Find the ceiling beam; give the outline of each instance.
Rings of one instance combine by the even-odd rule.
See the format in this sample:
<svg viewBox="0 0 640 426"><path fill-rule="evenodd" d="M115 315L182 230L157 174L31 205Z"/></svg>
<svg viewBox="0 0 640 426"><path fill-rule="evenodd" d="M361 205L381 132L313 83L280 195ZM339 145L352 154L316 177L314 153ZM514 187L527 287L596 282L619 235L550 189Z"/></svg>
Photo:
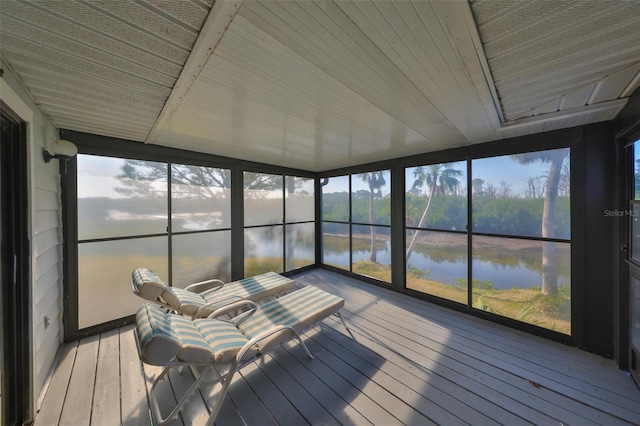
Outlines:
<svg viewBox="0 0 640 426"><path fill-rule="evenodd" d="M211 9L202 27L191 52L183 67L181 72L162 110L147 137L144 143L154 143L157 139L157 134L164 124L168 123L213 53L225 32L233 20L243 0L217 0Z"/></svg>
<svg viewBox="0 0 640 426"><path fill-rule="evenodd" d="M451 43L466 71L468 78L476 92L493 130L498 130L504 125L505 120L499 100L494 82L478 30L469 2L457 2L434 2L433 6L447 31L450 35Z"/></svg>

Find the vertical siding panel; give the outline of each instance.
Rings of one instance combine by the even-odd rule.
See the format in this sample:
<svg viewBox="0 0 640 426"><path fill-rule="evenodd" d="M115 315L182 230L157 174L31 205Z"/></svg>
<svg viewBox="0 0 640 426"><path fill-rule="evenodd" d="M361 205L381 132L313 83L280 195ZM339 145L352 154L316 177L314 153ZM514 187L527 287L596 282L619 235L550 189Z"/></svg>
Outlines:
<svg viewBox="0 0 640 426"><path fill-rule="evenodd" d="M41 131L41 137L34 141L33 160L34 166L32 172L35 199L32 210L34 239L32 250L35 255L32 280L34 286L33 318L35 354L35 382L37 393L44 387L61 340L62 330L62 293L61 288L62 276L61 235L60 223L61 219L61 203L59 166L56 160L46 164L41 155L42 149L58 137L57 131L42 114L38 114L43 121L38 127ZM46 326L45 317L49 318Z"/></svg>
<svg viewBox="0 0 640 426"><path fill-rule="evenodd" d="M7 66L2 62L3 73L2 80L2 100L27 122L29 159L28 164L30 231L29 235L31 255L32 314L33 376L33 398L36 405L52 367L62 338L62 294L61 207L59 165L56 159L45 165L42 155L42 150L58 138L58 130L33 102L29 94ZM45 328L45 316L49 318L48 326ZM33 407L36 412L38 407Z"/></svg>

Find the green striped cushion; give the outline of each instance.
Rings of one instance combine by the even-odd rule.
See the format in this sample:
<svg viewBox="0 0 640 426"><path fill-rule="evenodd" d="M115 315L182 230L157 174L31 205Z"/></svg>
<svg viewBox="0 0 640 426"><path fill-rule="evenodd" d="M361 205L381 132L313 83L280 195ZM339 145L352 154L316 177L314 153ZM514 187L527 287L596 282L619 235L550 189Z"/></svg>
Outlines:
<svg viewBox="0 0 640 426"><path fill-rule="evenodd" d="M135 268L132 273L132 283L137 293L145 299L155 301L162 293L169 286L160 278L158 274L148 269L142 268Z"/></svg>
<svg viewBox="0 0 640 426"><path fill-rule="evenodd" d="M232 361L240 349L253 337L278 325L288 325L299 331L303 331L317 322L338 311L344 306L344 299L337 297L312 286L308 286L246 312L233 319L231 323L215 319L198 319L193 322L184 317L167 313L161 308L152 304L143 304L136 313L136 329L143 359L147 364L164 365L167 361L177 358L185 362L204 363L212 361L216 363L226 363ZM289 337L287 333L280 333L273 338L260 344L260 349L264 348L267 344L278 343Z"/></svg>
<svg viewBox="0 0 640 426"><path fill-rule="evenodd" d="M168 361L174 358L181 345L174 333L165 313L160 307L147 303L139 307L136 313L136 328L142 356L147 363L154 365L163 365Z"/></svg>
<svg viewBox="0 0 640 426"><path fill-rule="evenodd" d="M232 321L245 336L249 339L277 325L289 325L298 331L303 331L319 321L340 310L344 305L344 299L338 297L312 286L308 286L269 302L236 317Z"/></svg>
<svg viewBox="0 0 640 426"><path fill-rule="evenodd" d="M212 352L209 346L198 329L191 320L185 317L178 315L169 314L167 317L169 324L179 342L180 347L176 354L177 358L183 361L193 363L209 363L212 358Z"/></svg>
<svg viewBox="0 0 640 426"><path fill-rule="evenodd" d="M198 319L193 322L207 342L213 354L212 360L217 363L226 363L231 361L242 347L249 340L232 324L221 320L213 319Z"/></svg>
<svg viewBox="0 0 640 426"><path fill-rule="evenodd" d="M244 299L258 301L291 289L295 285L295 281L274 272L268 272L263 274L228 283L219 288L204 291L200 294L209 302L233 296L238 296Z"/></svg>
<svg viewBox="0 0 640 426"><path fill-rule="evenodd" d="M199 294L188 291L181 288L171 287L173 288L166 288L162 295L162 299L165 300L168 305L182 313L189 315L195 314L200 307L206 303L206 300L201 296Z"/></svg>

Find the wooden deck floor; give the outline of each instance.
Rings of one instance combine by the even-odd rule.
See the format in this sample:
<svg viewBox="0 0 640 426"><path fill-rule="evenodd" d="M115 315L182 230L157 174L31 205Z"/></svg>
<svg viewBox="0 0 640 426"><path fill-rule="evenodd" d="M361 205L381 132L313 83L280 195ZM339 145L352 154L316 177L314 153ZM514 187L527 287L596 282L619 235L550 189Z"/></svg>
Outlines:
<svg viewBox="0 0 640 426"><path fill-rule="evenodd" d="M612 361L373 286L323 270L313 270L297 277L298 282L315 285L346 298L345 319L355 338L351 339L337 319L330 318L304 336L315 359L308 360L299 346L287 345L245 368L234 380L217 421L218 425L304 425L371 424L382 425L473 424L539 424L608 425L640 423L640 392L628 375L618 370ZM147 394L152 378L159 373L159 368L143 367L138 359L132 332L128 327L65 345L35 425L150 425ZM205 424L208 415L206 387L171 424ZM175 394L181 395L193 379L188 371L170 376L162 391L167 404L174 402Z"/></svg>

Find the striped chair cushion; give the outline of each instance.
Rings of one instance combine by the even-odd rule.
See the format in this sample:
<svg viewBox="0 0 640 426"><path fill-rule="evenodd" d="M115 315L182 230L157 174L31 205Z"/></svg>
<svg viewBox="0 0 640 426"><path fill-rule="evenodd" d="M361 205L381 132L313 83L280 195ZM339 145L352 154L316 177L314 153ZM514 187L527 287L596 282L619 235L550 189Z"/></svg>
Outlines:
<svg viewBox="0 0 640 426"><path fill-rule="evenodd" d="M204 291L200 294L209 302L233 296L238 296L244 299L258 301L275 295L282 292L290 290L295 285L295 281L274 272L268 272L263 274L228 283L222 287Z"/></svg>
<svg viewBox="0 0 640 426"><path fill-rule="evenodd" d="M135 268L132 273L132 283L135 290L142 297L148 300L157 300L161 295L164 290L168 288L167 284L162 280L158 274L148 269L142 268Z"/></svg>
<svg viewBox="0 0 640 426"><path fill-rule="evenodd" d="M199 319L194 321L195 325L206 340L212 352L212 360L217 363L226 363L231 361L242 347L249 340L231 323L215 319Z"/></svg>
<svg viewBox="0 0 640 426"><path fill-rule="evenodd" d="M233 296L244 299L258 301L290 289L295 285L295 281L273 272L268 272L260 275L225 284L224 286L205 291L199 294L195 293L177 287L166 288L161 297L168 305L177 310L188 315L194 315L200 307L205 304L229 298ZM212 313L216 308L224 305L224 303L217 305L213 305L202 312L199 317L205 317Z"/></svg>
<svg viewBox="0 0 640 426"><path fill-rule="evenodd" d="M193 322L187 318L166 312L159 306L148 303L141 306L136 313L136 330L143 359L146 363L154 365L165 365L167 361L175 359L190 363L225 363L231 361L247 340L233 324L215 319L200 319Z"/></svg>
<svg viewBox="0 0 640 426"><path fill-rule="evenodd" d="M163 292L161 296L164 301L170 306L180 312L189 315L194 315L199 308L206 303L206 300L199 294L188 291L181 288L173 287L167 287Z"/></svg>
<svg viewBox="0 0 640 426"><path fill-rule="evenodd" d="M201 333L191 320L182 316L171 314L167 316L169 324L179 342L180 346L176 354L177 358L183 361L193 363L207 363L211 362L212 356L212 352L207 341L203 337Z"/></svg>
<svg viewBox="0 0 640 426"><path fill-rule="evenodd" d="M181 346L180 342L174 333L168 320L166 313L158 306L147 303L139 307L136 313L136 330L141 351L142 356L147 363L154 365L164 365L165 362L174 358Z"/></svg>
<svg viewBox="0 0 640 426"><path fill-rule="evenodd" d="M344 299L331 294L312 286L308 286L264 304L236 317L232 321L243 334L249 339L277 325L285 325L290 326L300 332L305 330L317 322L340 310L344 305Z"/></svg>
<svg viewBox="0 0 640 426"><path fill-rule="evenodd" d="M159 306L148 303L141 306L136 313L136 330L143 359L146 363L154 365L164 365L167 361L176 359L192 363L227 363L233 360L240 349L251 339L263 332L279 325L286 325L302 332L317 322L338 311L344 306L344 299L337 297L312 286L308 286L248 311L229 322L213 319L198 319L192 322L188 318L168 313ZM284 331L260 343L259 347L252 349L250 356L272 344L278 344L291 337L290 332Z"/></svg>

